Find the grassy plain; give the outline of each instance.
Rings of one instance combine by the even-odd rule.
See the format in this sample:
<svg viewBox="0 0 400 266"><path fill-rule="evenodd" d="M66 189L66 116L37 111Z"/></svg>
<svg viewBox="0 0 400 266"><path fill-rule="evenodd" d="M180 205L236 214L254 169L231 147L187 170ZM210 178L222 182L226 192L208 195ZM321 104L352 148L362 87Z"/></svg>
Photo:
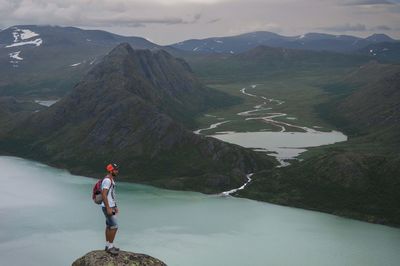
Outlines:
<svg viewBox="0 0 400 266"><path fill-rule="evenodd" d="M246 116L239 116L238 113L255 109L254 107L265 102L260 111L254 112L252 116L246 117L257 117L266 116L271 113L284 113L288 115L276 118L275 121L281 121L298 126L305 126L311 128L317 126L319 131L328 131L336 129L333 125L322 119L316 109L316 107L332 98L332 94L328 91L323 89L324 84L328 84L343 75L347 73L350 69L339 70L335 69L331 71L324 71L304 73L301 69L297 72L292 71L288 72L276 73L276 75L268 75L261 79L249 79L245 82L239 80L225 81L218 83L209 83L215 80L204 77L201 78L208 86L218 90L243 99L242 103L228 108L210 111L204 116L199 117L197 121L201 128L206 128L211 124L227 120L232 122L221 125L216 129L202 132L209 134L219 131L235 131L239 132L271 130L272 131L278 131L282 128L268 124L264 121L260 120L251 120L245 121ZM246 88L246 93L257 95L258 97L253 97L246 95L241 92L241 88ZM261 97L282 101L285 103L270 102L263 99ZM288 127L287 131L299 131L299 129L292 127ZM233 77L228 74L227 79ZM272 108L269 110L262 110L265 108ZM251 85L257 85L254 89Z"/></svg>

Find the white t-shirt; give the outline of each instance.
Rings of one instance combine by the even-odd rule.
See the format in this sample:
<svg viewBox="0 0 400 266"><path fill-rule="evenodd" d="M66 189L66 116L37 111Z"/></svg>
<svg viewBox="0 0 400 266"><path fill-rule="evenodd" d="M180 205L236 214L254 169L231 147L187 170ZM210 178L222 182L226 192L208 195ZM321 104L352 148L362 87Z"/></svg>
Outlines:
<svg viewBox="0 0 400 266"><path fill-rule="evenodd" d="M104 189L108 189L107 200L108 198L109 207L114 207L116 206L115 189L115 183L113 180L111 183L111 179L107 177L105 177L102 182L101 187L102 191ZM103 201L101 205L102 207L106 207Z"/></svg>

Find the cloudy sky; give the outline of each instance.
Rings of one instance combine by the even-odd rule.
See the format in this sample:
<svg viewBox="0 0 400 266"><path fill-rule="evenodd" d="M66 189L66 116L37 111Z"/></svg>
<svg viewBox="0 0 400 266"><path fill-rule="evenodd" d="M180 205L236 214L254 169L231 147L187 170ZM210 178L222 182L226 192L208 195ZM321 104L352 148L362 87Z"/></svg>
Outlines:
<svg viewBox="0 0 400 266"><path fill-rule="evenodd" d="M4 29L10 26L24 24L75 26L87 29L101 29L123 35L144 37L158 44L169 44L187 39L234 35L254 31L270 31L285 35L299 35L309 32L322 32L334 34L345 34L365 37L373 33L385 33L400 40L400 0L57 0L53 1L37 0L0 0L0 28Z"/></svg>

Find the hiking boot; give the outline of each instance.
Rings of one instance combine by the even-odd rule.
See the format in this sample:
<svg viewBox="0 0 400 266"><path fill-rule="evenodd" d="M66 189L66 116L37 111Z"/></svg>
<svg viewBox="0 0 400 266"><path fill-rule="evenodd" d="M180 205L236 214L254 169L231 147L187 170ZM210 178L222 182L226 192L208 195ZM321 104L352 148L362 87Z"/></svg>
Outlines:
<svg viewBox="0 0 400 266"><path fill-rule="evenodd" d="M106 248L106 252L110 253L112 255L118 255L118 253L119 249L114 247L110 248Z"/></svg>
<svg viewBox="0 0 400 266"><path fill-rule="evenodd" d="M114 246L114 247L116 251L120 251L120 249ZM108 249L108 247L106 245L104 250L107 251Z"/></svg>

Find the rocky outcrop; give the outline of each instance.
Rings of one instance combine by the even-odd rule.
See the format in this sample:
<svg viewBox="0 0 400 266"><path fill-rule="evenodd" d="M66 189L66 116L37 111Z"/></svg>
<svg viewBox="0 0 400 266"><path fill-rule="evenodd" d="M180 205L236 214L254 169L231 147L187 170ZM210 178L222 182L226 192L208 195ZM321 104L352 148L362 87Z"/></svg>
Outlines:
<svg viewBox="0 0 400 266"><path fill-rule="evenodd" d="M104 251L96 250L98 251L92 251L88 253L82 257L73 262L72 266L151 266L166 266L166 264L160 260L144 254L139 254L131 252L124 251L120 251L119 254L114 256Z"/></svg>

